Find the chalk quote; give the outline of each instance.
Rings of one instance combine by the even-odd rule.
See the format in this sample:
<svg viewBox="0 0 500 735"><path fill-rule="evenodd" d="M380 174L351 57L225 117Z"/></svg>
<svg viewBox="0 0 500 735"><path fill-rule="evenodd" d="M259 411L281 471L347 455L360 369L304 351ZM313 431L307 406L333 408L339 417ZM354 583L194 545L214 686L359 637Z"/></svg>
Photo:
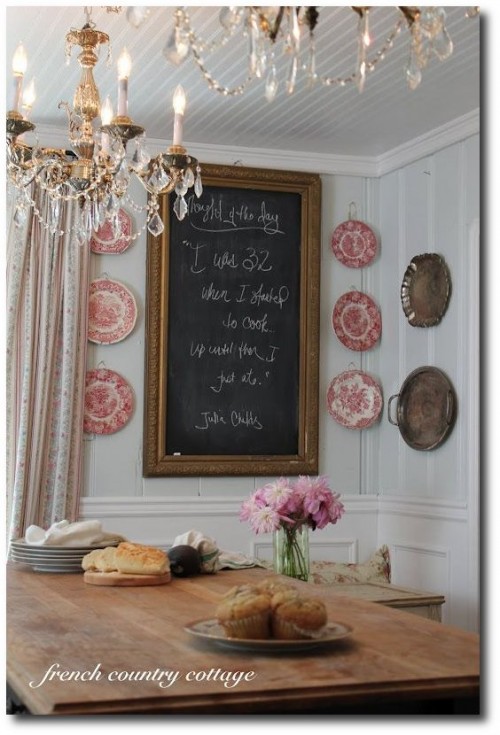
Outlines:
<svg viewBox="0 0 500 735"><path fill-rule="evenodd" d="M298 355L297 328L299 303L298 282L300 256L293 247L297 224L286 217L287 208L275 193L268 202L262 192L242 192L237 203L215 190L202 200L189 199L189 219L175 227L170 248L170 256L175 275L170 281L169 383L171 390L168 398L172 419L170 435L174 437L167 453L199 453L202 446L209 454L212 441L215 451L229 435L234 453L253 451L273 440L278 428L281 442L286 442L286 430L276 426L276 406L287 406L292 414L284 419L290 435L290 453L294 452L294 407L297 387ZM254 438L259 432L265 439Z"/></svg>

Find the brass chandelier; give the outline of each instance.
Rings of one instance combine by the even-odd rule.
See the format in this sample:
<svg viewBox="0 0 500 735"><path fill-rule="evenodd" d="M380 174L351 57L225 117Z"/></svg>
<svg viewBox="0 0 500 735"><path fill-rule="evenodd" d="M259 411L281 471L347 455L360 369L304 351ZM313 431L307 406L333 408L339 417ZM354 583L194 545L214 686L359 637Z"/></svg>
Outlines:
<svg viewBox="0 0 500 735"><path fill-rule="evenodd" d="M135 240L146 227L155 236L162 233L164 226L159 214L159 195L175 191L174 213L181 221L189 210L184 196L192 186L198 198L202 192L201 170L198 161L188 153L182 144L182 129L186 100L182 86L177 88L174 95L174 143L154 158L147 152L143 128L128 116L128 79L130 72L130 58L125 49L118 61L118 111L114 116L109 98L102 105L93 74L100 47L109 43L109 35L97 29L91 18L91 8L85 8L86 21L82 28L70 30L66 36L66 60L70 59L73 46L81 48L78 60L83 72L73 100L73 110L66 101L59 104L68 114L70 150L29 146L24 139L25 134L34 130L36 126L28 119L35 91L29 86L22 95L23 79L27 64L26 53L20 44L13 58L14 98L12 109L7 112L7 181L15 197L15 223L22 226L31 207L44 227L54 234L64 234L59 225L61 203L77 200L79 215L70 229L78 242L83 243L109 219L117 235L119 231L118 213L132 177L137 177L149 194L145 207L134 205L135 210L145 210L145 223L139 231L130 236ZM49 204L41 211L32 193L32 182L47 194ZM100 116L102 124L96 129L93 124ZM20 112L21 106L26 110L25 115Z"/></svg>

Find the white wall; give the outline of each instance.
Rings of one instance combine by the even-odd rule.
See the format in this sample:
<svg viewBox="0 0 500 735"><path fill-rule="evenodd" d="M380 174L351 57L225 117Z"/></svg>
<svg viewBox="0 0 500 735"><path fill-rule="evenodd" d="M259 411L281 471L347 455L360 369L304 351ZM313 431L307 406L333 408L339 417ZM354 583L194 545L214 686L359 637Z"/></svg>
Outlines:
<svg viewBox="0 0 500 735"><path fill-rule="evenodd" d="M375 177L376 162L343 162L344 174L323 173L322 211L320 398L320 473L329 475L333 486L342 493L348 511L338 525L312 534L313 557L362 562L380 543L388 543L393 554L394 582L446 594L445 619L473 629L477 624L477 501L478 371L475 323L479 253L474 234L479 214L479 136L467 135L463 141L445 146L439 136L432 141L440 149L409 164L411 149L386 157L396 169ZM120 531L139 541L168 545L176 535L195 527L214 537L222 548L269 554L270 538L256 537L237 519L240 501L267 478L240 477L142 478L142 429L146 237L142 237L120 256L92 256L93 278L103 274L123 282L136 296L140 315L133 333L123 342L108 346L89 345L89 368L103 364L123 374L134 388L137 409L128 425L112 436L88 436L85 442L85 485L80 516L101 518L108 529ZM413 368L426 364L442 367L455 385L460 411L455 428L445 444L429 453L409 449L386 417L387 400ZM449 309L440 326L425 330L408 326L398 295L404 272L413 255L434 251L444 256L450 268L453 288ZM385 396L384 414L377 425L361 433L343 428L334 423L326 409L326 392L332 377L351 366L362 367L380 380ZM339 342L331 328L331 313L337 297L353 287L369 293L382 308L382 341L367 353L352 353ZM358 217L370 223L381 237L381 255L366 269L348 269L337 262L330 249L330 240L334 227L348 216L349 202L355 202ZM234 151L231 160L218 159L219 164L241 159L244 165L259 165L258 151L247 161L243 152ZM262 156L259 164L274 168L289 168L277 154L275 160ZM419 140L415 150L426 148Z"/></svg>
<svg viewBox="0 0 500 735"><path fill-rule="evenodd" d="M383 334L381 347L376 356L376 369L384 385L386 402L391 394L397 394L408 373L422 365L440 367L449 376L457 395L458 411L456 424L444 444L429 452L416 451L405 444L397 428L384 419L375 435L372 456L378 458L378 466L372 465L381 496L379 506L379 536L391 546L394 582L441 592L448 598L444 611L444 620L472 629L478 628L478 593L479 379L479 137L475 135L393 171L380 179L380 226L384 250L376 275L383 318ZM436 252L446 259L451 275L451 296L448 308L440 324L428 329L409 326L401 307L399 291L403 274L412 257L425 252Z"/></svg>

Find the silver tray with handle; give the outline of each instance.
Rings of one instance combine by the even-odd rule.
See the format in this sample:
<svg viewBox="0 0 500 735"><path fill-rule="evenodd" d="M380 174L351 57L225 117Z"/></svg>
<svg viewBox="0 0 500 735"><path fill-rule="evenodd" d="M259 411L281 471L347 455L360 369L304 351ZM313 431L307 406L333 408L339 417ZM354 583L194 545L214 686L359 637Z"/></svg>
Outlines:
<svg viewBox="0 0 500 735"><path fill-rule="evenodd" d="M399 393L391 396L388 402L388 419L390 423L398 427L402 437L409 446L417 450L431 450L443 443L451 431L455 422L457 403L454 389L450 381L443 371L435 367L423 366L410 373L404 382ZM393 403L397 400L394 418Z"/></svg>

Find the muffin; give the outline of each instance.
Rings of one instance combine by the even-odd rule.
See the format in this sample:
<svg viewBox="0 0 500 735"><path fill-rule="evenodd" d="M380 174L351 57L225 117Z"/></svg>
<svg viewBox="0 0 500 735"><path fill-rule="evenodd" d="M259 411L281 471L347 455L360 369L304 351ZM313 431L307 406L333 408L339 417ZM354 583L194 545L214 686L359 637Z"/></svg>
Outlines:
<svg viewBox="0 0 500 735"><path fill-rule="evenodd" d="M248 639L266 639L270 637L270 597L265 594L246 591L242 591L230 597L225 596L216 608L216 616L220 624L229 638Z"/></svg>
<svg viewBox="0 0 500 735"><path fill-rule="evenodd" d="M273 608L271 624L273 638L286 640L314 638L320 636L327 622L327 611L323 602L319 599L310 597L296 596L291 599L287 599Z"/></svg>
<svg viewBox="0 0 500 735"><path fill-rule="evenodd" d="M290 588L286 589L283 589L275 592L271 598L271 611L274 611L278 607L286 602L297 599L300 595L299 591L294 588Z"/></svg>
<svg viewBox="0 0 500 735"><path fill-rule="evenodd" d="M243 585L235 586L229 589L223 596L222 600L228 600L233 598L239 595L246 594L252 594L257 595L262 593L255 585Z"/></svg>
<svg viewBox="0 0 500 735"><path fill-rule="evenodd" d="M262 592L272 595L276 594L277 592L288 591L293 591L297 589L291 585L284 582L277 576L270 576L272 577L267 577L257 584L257 588Z"/></svg>

